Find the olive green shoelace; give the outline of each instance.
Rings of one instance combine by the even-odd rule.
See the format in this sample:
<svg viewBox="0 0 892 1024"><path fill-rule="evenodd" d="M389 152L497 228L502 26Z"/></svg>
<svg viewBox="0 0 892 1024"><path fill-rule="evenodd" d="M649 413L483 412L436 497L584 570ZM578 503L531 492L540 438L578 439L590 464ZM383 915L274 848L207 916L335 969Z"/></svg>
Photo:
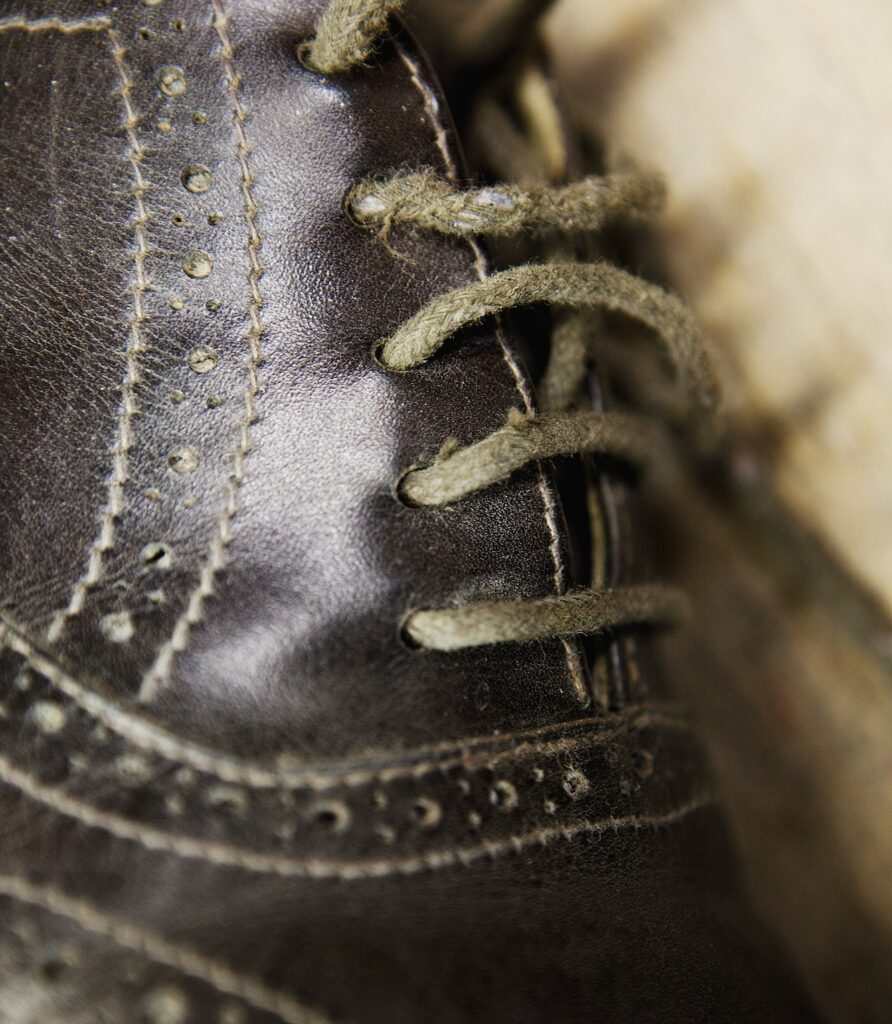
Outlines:
<svg viewBox="0 0 892 1024"><path fill-rule="evenodd" d="M654 428L645 417L619 412L600 413L576 408L590 357L588 330L581 311L616 311L646 326L661 341L687 405L711 431L718 403L717 387L696 323L684 304L663 289L605 263L581 264L559 255L546 262L516 266L433 299L374 350L380 364L394 371L408 371L433 358L440 347L464 327L514 307L545 303L558 310L547 368L539 388L545 414L534 416L512 411L505 426L465 448L450 438L430 465L408 467L396 486L402 501L415 506L442 507L500 482L532 461L582 453L605 454L637 464L645 462L655 442ZM480 114L504 167L526 183L460 189L429 169L356 184L346 202L352 219L388 237L396 226L431 231L454 237L553 236L558 233L595 231L612 219L646 217L659 211L665 194L658 176L632 171L557 185L565 161L556 125L560 122L541 74L530 67L518 86L518 104L528 108L540 134L531 146L492 104L481 104ZM657 584L582 590L538 599L476 603L450 608L410 610L401 624L405 638L423 648L448 651L488 644L595 633L634 624L675 625L684 614L684 597ZM388 18L402 6L401 0L331 0L317 26L315 39L302 49L304 63L323 74L345 73L367 60L387 28Z"/></svg>

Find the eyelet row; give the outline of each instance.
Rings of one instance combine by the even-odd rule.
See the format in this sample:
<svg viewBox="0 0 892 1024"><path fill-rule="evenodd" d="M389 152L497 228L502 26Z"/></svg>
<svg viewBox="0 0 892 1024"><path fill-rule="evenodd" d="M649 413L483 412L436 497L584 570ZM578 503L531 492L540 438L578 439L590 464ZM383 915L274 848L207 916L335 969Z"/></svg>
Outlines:
<svg viewBox="0 0 892 1024"><path fill-rule="evenodd" d="M313 40L303 40L295 46L295 56L300 65L309 72L319 77L326 77L311 64ZM420 653L425 650L412 639L407 629L407 624L412 614L412 610L408 610L403 616L398 624L397 632L400 644L408 651L414 654ZM420 507L409 501L403 494L401 487L403 479L414 469L420 468L416 465L412 465L401 472L392 483L391 492L396 502L405 509L416 509ZM352 204L355 191L357 186L353 185L345 193L341 204L344 215L353 225L365 231L370 230L355 215ZM371 361L381 370L389 374L407 373L410 371L394 369L382 361L381 354L387 339L377 339L370 348Z"/></svg>

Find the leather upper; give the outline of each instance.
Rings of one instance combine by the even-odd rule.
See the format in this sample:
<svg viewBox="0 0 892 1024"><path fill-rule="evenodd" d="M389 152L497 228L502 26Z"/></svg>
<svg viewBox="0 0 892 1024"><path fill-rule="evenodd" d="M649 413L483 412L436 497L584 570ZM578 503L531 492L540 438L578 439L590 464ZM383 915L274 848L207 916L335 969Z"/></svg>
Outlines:
<svg viewBox="0 0 892 1024"><path fill-rule="evenodd" d="M17 620L42 637L99 561L77 613L68 615L53 650L102 692L132 701L150 679L145 710L186 732L258 752L280 751L325 757L566 720L582 713L563 642L444 655L410 653L399 640L399 622L409 609L554 593L566 570L562 528L551 485L538 468L444 510L406 509L392 494L397 476L453 436L470 443L531 402L525 373L505 338L482 328L424 367L403 375L383 371L371 357L372 346L435 295L477 277L483 257L466 244L404 232L390 246L348 220L341 205L348 188L367 175L426 165L455 174L440 102L405 42L389 44L375 64L342 81L322 79L295 60L294 46L311 33L317 9L307 4L242 4L226 29L239 58L226 63L212 7L185 6L183 31L173 30L174 6L123 5L105 30L5 32L2 46L17 75L6 95L3 130L5 321L16 329L3 343L2 402L16 415L4 417L3 598ZM108 16L85 4L62 5L69 21ZM190 277L182 265L191 252L209 263L207 276ZM198 466L180 473L168 461L181 448ZM199 345L212 349L213 366L192 360ZM235 101L246 113L241 136L233 126ZM175 95L167 95L160 77L172 67ZM130 133L122 128L129 108L138 120ZM122 73L133 83L122 103ZM155 544L170 552L149 562Z"/></svg>
<svg viewBox="0 0 892 1024"><path fill-rule="evenodd" d="M457 179L458 156L444 102L409 37L398 33L359 71L326 79L300 64L294 48L310 36L322 5L294 0L172 0L98 4L68 0L0 2L0 683L2 995L12 1021L191 1020L521 1021L590 1019L621 1020L785 1020L806 1010L766 956L737 891L697 749L679 712L649 700L639 672L629 705L607 709L597 703L580 645L556 640L443 654L409 650L398 629L408 609L560 593L572 576L567 529L548 466L537 466L442 510L405 508L393 494L397 476L454 437L471 443L503 424L510 408L533 409L531 384L509 331L493 322L463 334L421 369L395 375L374 362L372 347L434 296L486 273L483 253L468 244L405 230L383 240L349 221L343 197L364 176L427 167ZM61 982L39 966L53 949Z"/></svg>

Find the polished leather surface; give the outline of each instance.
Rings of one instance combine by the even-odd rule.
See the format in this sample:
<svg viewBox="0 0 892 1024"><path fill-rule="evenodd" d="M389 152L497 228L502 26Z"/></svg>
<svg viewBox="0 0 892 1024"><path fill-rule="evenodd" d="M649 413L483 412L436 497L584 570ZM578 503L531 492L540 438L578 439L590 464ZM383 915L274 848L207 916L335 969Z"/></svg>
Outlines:
<svg viewBox="0 0 892 1024"><path fill-rule="evenodd" d="M428 166L452 175L457 157L443 103L408 37L391 39L368 68L327 80L297 62L294 45L311 35L320 4L278 1L2 2L0 29L0 449L3 495L0 511L2 875L88 902L100 918L5 892L0 1021L230 1021L316 1018L348 1021L805 1020L795 989L768 958L737 892L696 749L678 712L644 698L608 710L598 705L578 646L557 641L438 655L406 649L398 625L408 608L554 593L565 585L570 547L547 467L537 467L443 511L407 509L392 496L393 480L452 436L475 441L531 401L529 381L510 342L492 324L468 333L416 372L388 374L371 359L372 346L433 296L483 273L482 255L464 244L405 231L385 244L347 219L342 197L364 175ZM128 953L112 919L195 955L162 956L154 938ZM206 958L225 964L241 980L227 987ZM269 1010L269 991L294 1001Z"/></svg>

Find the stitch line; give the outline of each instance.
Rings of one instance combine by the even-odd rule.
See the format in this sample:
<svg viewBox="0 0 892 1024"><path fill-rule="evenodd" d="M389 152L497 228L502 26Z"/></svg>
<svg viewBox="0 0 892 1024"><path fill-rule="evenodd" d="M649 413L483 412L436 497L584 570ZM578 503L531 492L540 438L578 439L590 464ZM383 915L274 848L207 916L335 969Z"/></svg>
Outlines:
<svg viewBox="0 0 892 1024"><path fill-rule="evenodd" d="M272 989L259 979L237 971L221 961L211 958L188 946L173 942L135 923L107 913L91 902L73 897L52 886L36 884L20 876L0 875L0 895L38 908L72 922L85 931L111 941L158 964L205 983L220 993L238 998L255 1009L273 1014L287 1024L331 1024L330 1018L304 1005L285 993Z"/></svg>
<svg viewBox="0 0 892 1024"><path fill-rule="evenodd" d="M104 32L110 30L112 24L109 18L100 18L65 21L59 18L29 19L23 15L19 15L0 20L0 33L12 30L19 30L32 34L50 31L56 31L62 34L73 34L84 31Z"/></svg>
<svg viewBox="0 0 892 1024"><path fill-rule="evenodd" d="M248 383L244 398L244 414L240 423L238 443L233 454L233 468L224 488L224 505L218 517L216 532L211 542L208 557L200 572L198 584L189 596L184 613L179 618L168 641L162 645L152 666L143 679L138 697L141 702L150 703L169 682L174 658L188 646L193 628L203 618L205 602L215 593L216 577L226 564L228 547L232 539L231 524L240 507L239 492L246 475L245 462L251 447L251 426L256 420L255 399L261 390L258 370L262 361L261 340L265 327L260 315L263 300L259 285L263 272L260 256L262 241L256 222L258 208L253 195L254 178L249 162L250 149L245 129L247 114L239 95L242 79L235 69L233 49L229 31L229 16L222 0L210 0L214 27L221 43L221 52L233 114L233 124L237 142L237 156L241 172L241 187L245 206L244 217L248 232L247 248L249 263L248 280L250 295L247 311L250 325L247 335L250 354L247 365Z"/></svg>
<svg viewBox="0 0 892 1024"><path fill-rule="evenodd" d="M423 79L420 67L398 40L394 38L394 45L401 60L409 72L410 78L420 96L450 181L456 184L460 178L449 146L448 135L439 112L439 102ZM556 503L543 466L540 462L537 466L538 487L543 502L545 522L550 539L549 548L554 566L553 580L558 595L566 590L566 576L560 549L560 541L556 517ZM516 388L528 416L534 415L535 409L531 391L505 337L501 318L496 318L496 335L505 361L514 379ZM588 706L592 701L585 683L578 653L569 639L561 639L574 694L580 705ZM481 282L489 277L486 261L480 246L473 238L467 238L467 243L474 259L474 267L478 278Z"/></svg>
<svg viewBox="0 0 892 1024"><path fill-rule="evenodd" d="M579 820L568 825L547 826L470 846L438 849L410 857L343 861L293 857L263 853L222 843L175 834L134 821L116 813L102 810L37 781L33 776L13 766L8 759L0 755L0 781L40 804L89 828L100 830L120 840L137 844L145 849L226 868L285 878L335 879L350 881L399 875L404 876L461 865L466 866L486 857L493 859L535 844L545 844L555 838L573 839L580 835L668 825L705 806L711 798L705 792L662 813Z"/></svg>
<svg viewBox="0 0 892 1024"><path fill-rule="evenodd" d="M113 58L121 83L119 92L125 111L124 127L129 144L128 159L136 182L132 193L136 210L133 226L136 247L133 256L135 280L132 286L133 314L129 324L130 336L125 355L126 370L121 386L122 397L118 413L116 440L112 449L113 465L108 484L106 504L102 513L100 531L91 547L85 572L75 585L67 606L56 613L48 629L47 639L55 643L61 636L67 622L82 611L88 594L101 578L105 556L113 549L116 541L116 523L122 513L124 504L124 488L129 475L129 453L134 444L132 422L138 412L136 389L141 380L139 357L148 350L141 329L147 318L144 306L144 297L148 287L145 263L148 252L147 231L149 220L145 200L147 185L141 168L145 151L136 134L139 118L132 104L133 82L125 62L126 49L122 45L119 35L104 20L103 24L112 45ZM95 32L98 21L80 24ZM48 29L54 25L54 19L44 23Z"/></svg>
<svg viewBox="0 0 892 1024"><path fill-rule="evenodd" d="M416 757L433 753L442 756L407 764L393 764L373 769L345 768L334 764L325 771L309 769L272 769L242 761L233 756L198 746L133 713L104 697L63 670L25 638L3 615L0 642L4 643L79 707L126 741L145 751L191 767L226 782L240 784L252 789L308 789L319 791L340 787L353 788L374 783L384 784L401 779L421 779L427 774L466 764L473 758L480 759L482 769L496 759L521 755L530 750L546 752L550 737L556 733L559 742L569 723L541 727L509 735L472 737L445 745L408 752L407 756ZM626 708L618 718L595 717L571 722L569 728L604 730L599 734L584 734L582 742L598 743L610 738L619 731L649 726L688 730L688 722L667 712L647 706ZM515 743L484 760L480 753L500 743Z"/></svg>

